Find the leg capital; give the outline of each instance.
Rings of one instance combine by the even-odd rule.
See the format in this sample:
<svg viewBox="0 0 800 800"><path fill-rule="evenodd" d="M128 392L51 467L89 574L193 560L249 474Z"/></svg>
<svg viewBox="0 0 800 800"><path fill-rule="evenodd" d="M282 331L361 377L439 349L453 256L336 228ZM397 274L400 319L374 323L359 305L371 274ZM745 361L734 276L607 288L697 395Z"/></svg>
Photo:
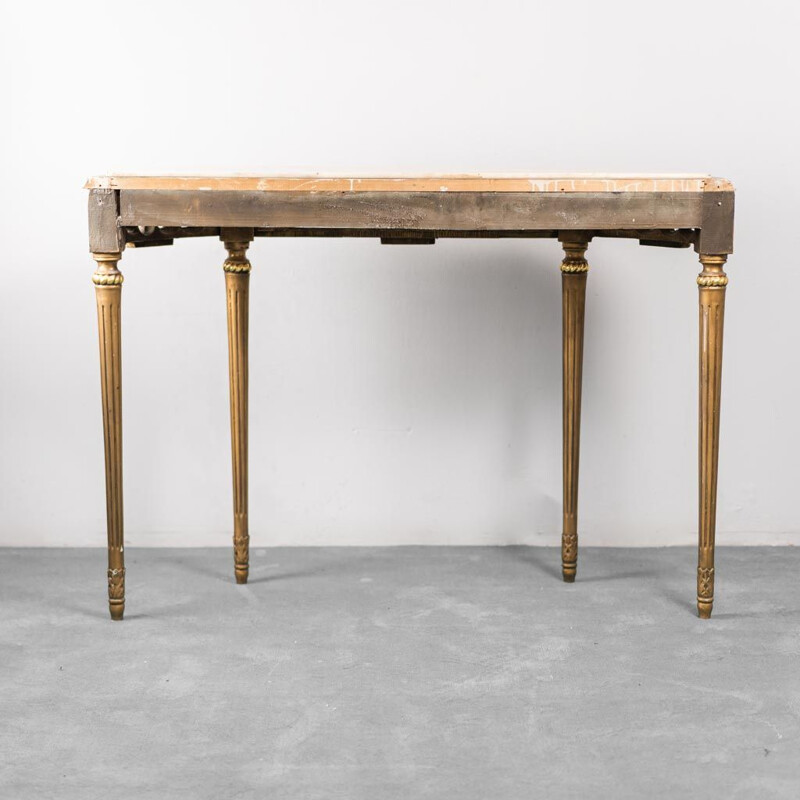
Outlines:
<svg viewBox="0 0 800 800"><path fill-rule="evenodd" d="M565 254L560 267L562 274L580 274L587 273L589 269L589 265L585 257L585 253L588 246L588 241L566 241L561 243Z"/></svg>
<svg viewBox="0 0 800 800"><path fill-rule="evenodd" d="M711 255L701 254L699 258L703 268L697 279L698 286L702 289L724 289L728 283L728 277L724 271L724 266L727 260L727 255Z"/></svg>
<svg viewBox="0 0 800 800"><path fill-rule="evenodd" d="M92 281L96 287L121 287L124 280L122 273L118 270L117 265L121 257L120 253L93 253L92 256L96 262L97 266L95 271L92 277Z"/></svg>
<svg viewBox="0 0 800 800"><path fill-rule="evenodd" d="M247 258L246 253L253 238L253 233L251 229L222 229L220 238L229 254L223 265L224 271L228 274L250 274L251 264Z"/></svg>

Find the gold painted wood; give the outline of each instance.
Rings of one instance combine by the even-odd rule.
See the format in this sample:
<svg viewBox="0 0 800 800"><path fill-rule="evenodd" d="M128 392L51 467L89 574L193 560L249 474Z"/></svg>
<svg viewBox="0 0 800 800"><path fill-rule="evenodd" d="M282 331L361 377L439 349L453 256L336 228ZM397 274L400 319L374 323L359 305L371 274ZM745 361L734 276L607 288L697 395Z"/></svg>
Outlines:
<svg viewBox="0 0 800 800"><path fill-rule="evenodd" d="M98 266L92 279L95 286L98 318L102 404L104 436L108 551L108 590L110 615L115 621L123 618L125 602L125 581L123 523L122 434L121 361L121 292L123 277L117 268L120 254L93 253Z"/></svg>
<svg viewBox="0 0 800 800"><path fill-rule="evenodd" d="M565 256L561 264L562 282L563 415L563 517L562 540L562 577L565 582L575 582L577 562L578 536L577 526L581 401L585 300L588 264L584 256L588 241L562 241Z"/></svg>
<svg viewBox="0 0 800 800"><path fill-rule="evenodd" d="M228 334L232 462L234 522L234 563L236 583L247 584L249 568L248 489L248 347L249 281L251 265L245 254L253 237L252 231L224 231L222 239L229 255L223 266L226 285Z"/></svg>
<svg viewBox="0 0 800 800"><path fill-rule="evenodd" d="M702 270L697 279L699 290L699 537L697 587L697 604L699 616L705 619L711 617L714 595L714 559L716 516L722 357L725 295L728 278L724 271L726 255L701 255Z"/></svg>
<svg viewBox="0 0 800 800"><path fill-rule="evenodd" d="M333 192L338 193L365 192L514 192L553 193L683 192L732 191L733 187L728 180L700 174L653 175L575 174L532 174L528 175L439 175L417 176L326 176L322 175L278 176L101 176L89 178L83 188L100 189L187 191Z"/></svg>

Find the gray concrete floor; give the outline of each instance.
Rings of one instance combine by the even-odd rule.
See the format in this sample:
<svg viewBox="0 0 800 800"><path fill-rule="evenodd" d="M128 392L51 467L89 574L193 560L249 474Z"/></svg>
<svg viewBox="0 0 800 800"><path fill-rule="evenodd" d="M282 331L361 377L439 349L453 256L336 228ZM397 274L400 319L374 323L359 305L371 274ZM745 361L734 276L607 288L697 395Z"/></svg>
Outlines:
<svg viewBox="0 0 800 800"><path fill-rule="evenodd" d="M127 614L122 624L108 620L103 550L0 549L0 798L295 798L503 800L507 798L800 798L800 553L791 548L718 549L716 615L708 622L694 616L694 551L687 548L624 550L582 548L577 584L560 583L557 552L547 548L254 549L249 586L235 586L229 550L129 550Z"/></svg>

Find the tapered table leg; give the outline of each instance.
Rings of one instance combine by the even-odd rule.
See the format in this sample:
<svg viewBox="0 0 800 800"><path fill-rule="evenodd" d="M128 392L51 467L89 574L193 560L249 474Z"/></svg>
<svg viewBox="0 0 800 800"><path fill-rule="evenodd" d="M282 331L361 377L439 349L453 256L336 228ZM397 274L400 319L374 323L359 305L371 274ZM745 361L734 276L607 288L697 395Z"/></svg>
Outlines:
<svg viewBox="0 0 800 800"><path fill-rule="evenodd" d="M697 279L699 291L699 542L697 588L697 604L699 616L705 619L711 617L714 595L714 560L716 513L722 356L725 295L728 278L724 271L726 255L699 255L703 269Z"/></svg>
<svg viewBox="0 0 800 800"><path fill-rule="evenodd" d="M562 574L564 582L574 582L576 574L578 540L577 523L581 401L585 299L588 264L584 256L589 242L585 241L562 241L565 256L561 265L562 281L563 378L563 518L562 541Z"/></svg>
<svg viewBox="0 0 800 800"><path fill-rule="evenodd" d="M119 620L123 618L125 602L125 582L123 524L121 369L121 290L124 276L116 269L121 254L96 254L92 255L98 265L93 277L97 302L105 457L108 550L108 590L111 619Z"/></svg>
<svg viewBox="0 0 800 800"><path fill-rule="evenodd" d="M231 423L234 523L234 564L236 583L243 584L247 583L249 567L248 494L248 318L250 263L245 255L253 234L234 231L223 232L223 241L229 255L223 266L226 284L228 333Z"/></svg>

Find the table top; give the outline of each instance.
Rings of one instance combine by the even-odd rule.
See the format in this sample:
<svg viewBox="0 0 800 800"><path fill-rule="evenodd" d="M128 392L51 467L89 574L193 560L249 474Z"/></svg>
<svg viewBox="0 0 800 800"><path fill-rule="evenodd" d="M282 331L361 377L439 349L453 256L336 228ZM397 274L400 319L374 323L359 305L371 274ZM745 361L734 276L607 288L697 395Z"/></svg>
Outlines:
<svg viewBox="0 0 800 800"><path fill-rule="evenodd" d="M363 176L289 175L285 176L223 175L214 176L118 175L99 176L88 179L84 188L91 189L185 191L334 192L341 193L374 192L422 193L439 192L502 193L691 193L717 191L733 192L733 186L725 179L699 174L585 174L446 175L394 176Z"/></svg>
<svg viewBox="0 0 800 800"><path fill-rule="evenodd" d="M508 175L265 175L182 176L178 175L110 175L90 178L85 185L89 192L90 250L95 253L118 252L126 243L145 246L197 235L221 235L222 229L250 229L257 236L380 236L386 243L428 242L447 237L565 237L579 231L585 237L612 235L682 247L694 244L700 253L728 254L733 246L734 189L728 180L700 174L528 174Z"/></svg>

